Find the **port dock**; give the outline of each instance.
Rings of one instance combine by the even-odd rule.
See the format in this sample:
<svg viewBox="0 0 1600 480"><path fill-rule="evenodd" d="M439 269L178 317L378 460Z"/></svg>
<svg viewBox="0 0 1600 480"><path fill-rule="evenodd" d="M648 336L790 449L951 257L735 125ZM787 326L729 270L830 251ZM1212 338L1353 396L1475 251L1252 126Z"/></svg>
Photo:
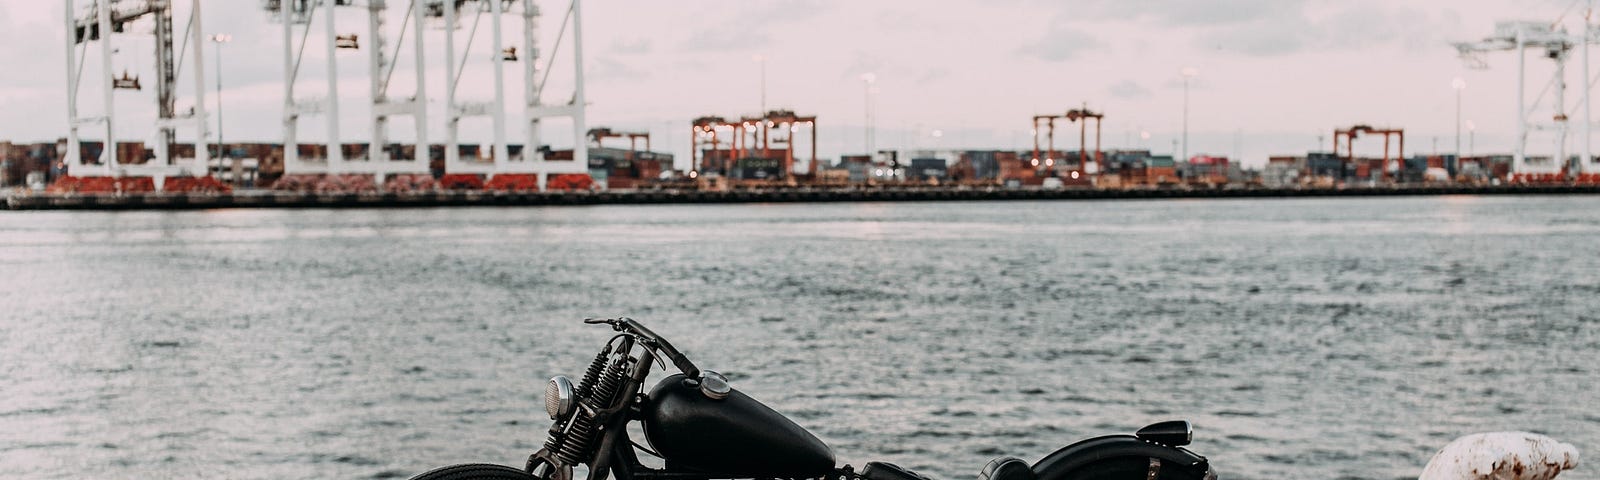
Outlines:
<svg viewBox="0 0 1600 480"><path fill-rule="evenodd" d="M1335 189L1315 188L1133 189L1053 189L986 187L947 187L731 190L725 191L680 190L643 190L583 192L531 192L445 191L407 193L310 193L254 191L215 194L205 193L174 194L148 193L134 195L25 193L6 196L2 205L9 210L192 210L242 208L390 208L600 205L764 203L992 201L1244 198L1352 197L1440 195L1551 195L1600 194L1600 185L1530 185L1450 186L1403 186Z"/></svg>
<svg viewBox="0 0 1600 480"><path fill-rule="evenodd" d="M1563 139L1551 155L1528 155L1523 134L1510 153L1474 153L1470 127L1465 155L1460 145L1460 96L1465 82L1457 78L1457 148L1423 154L1408 150L1404 126L1360 123L1333 127L1330 150L1278 153L1248 167L1237 146L1232 157L1188 149L1188 79L1199 72L1186 67L1182 143L1173 138L1172 152L1153 151L1130 137L1120 145L1103 146L1102 120L1120 118L1093 100L1035 107L1027 125L1032 148L1013 143L971 148L942 144L878 145L872 102L876 73L862 73L864 111L861 151L819 152L819 125L836 125L814 112L765 103L765 73L759 112L707 112L673 128L687 128L687 143L652 141L652 127L614 128L589 124L582 52L581 1L568 0L554 39L535 34L543 16L534 0L510 2L419 0L358 5L350 2L261 2L259 6L283 36L282 132L247 134L266 141L226 142L221 127L221 73L218 69L216 132L211 126L203 45L213 42L219 65L228 34L204 35L200 1L126 0L122 9L102 9L81 0L63 0L68 129L64 139L16 144L0 140L0 187L22 186L0 192L0 208L11 210L80 209L343 208L700 203L1130 199L1600 193L1600 172L1585 129L1582 155L1570 155ZM1541 48L1561 70L1572 41L1549 25L1504 21L1483 41L1453 44L1473 60L1494 50ZM144 95L138 68L113 74L114 37L143 36L124 25L136 21L153 23L154 96ZM340 83L355 79L371 84L370 95L344 114L360 117L365 135L341 134ZM308 97L302 89L313 79L298 76L310 44L326 62L327 94ZM154 109L115 113L119 93L155 100ZM389 82L402 58L414 72L409 84L390 92ZM571 94L545 90L552 70L571 75ZM117 125L157 125L155 138L132 138ZM456 98L463 86L494 85L485 98ZM1554 127L1567 139L1566 103L1557 101ZM488 16L487 44L473 50L478 20ZM98 76L99 95L78 95L81 80ZM338 20L341 8L367 17L364 27ZM473 18L471 33L424 25L458 25L461 18ZM430 121L426 104L439 98L444 121ZM404 117L410 124L404 136L391 131L391 117ZM339 68L340 53L357 53L343 60L365 65L365 71ZM427 75L441 70L443 88L428 89ZM327 131L316 133L301 118L317 117ZM507 88L524 92L523 98L506 97Z"/></svg>

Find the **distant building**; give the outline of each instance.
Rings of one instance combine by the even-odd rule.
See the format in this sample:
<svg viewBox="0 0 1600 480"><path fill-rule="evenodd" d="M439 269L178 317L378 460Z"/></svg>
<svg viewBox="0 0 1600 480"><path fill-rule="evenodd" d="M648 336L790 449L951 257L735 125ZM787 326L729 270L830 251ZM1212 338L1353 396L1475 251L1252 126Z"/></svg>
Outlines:
<svg viewBox="0 0 1600 480"><path fill-rule="evenodd" d="M948 178L948 165L945 159L938 158L912 158L909 165L906 170L906 177L910 180L926 180L935 179L942 180Z"/></svg>
<svg viewBox="0 0 1600 480"><path fill-rule="evenodd" d="M23 186L31 175L43 182L47 182L62 174L64 170L56 142L45 143L19 144L8 142L0 142L0 187L8 187Z"/></svg>
<svg viewBox="0 0 1600 480"><path fill-rule="evenodd" d="M1261 172L1261 179L1263 187L1280 188L1292 187L1300 184L1302 175L1306 170L1307 157L1293 156L1272 156Z"/></svg>

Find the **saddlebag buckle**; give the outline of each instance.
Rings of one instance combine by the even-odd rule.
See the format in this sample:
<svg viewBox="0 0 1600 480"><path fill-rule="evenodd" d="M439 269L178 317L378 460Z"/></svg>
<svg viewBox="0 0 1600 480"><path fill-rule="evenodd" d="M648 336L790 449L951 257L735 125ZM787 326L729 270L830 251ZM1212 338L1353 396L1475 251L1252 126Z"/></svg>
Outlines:
<svg viewBox="0 0 1600 480"><path fill-rule="evenodd" d="M869 480L932 480L927 477L916 473L894 464L883 462L869 462L864 465L859 477Z"/></svg>

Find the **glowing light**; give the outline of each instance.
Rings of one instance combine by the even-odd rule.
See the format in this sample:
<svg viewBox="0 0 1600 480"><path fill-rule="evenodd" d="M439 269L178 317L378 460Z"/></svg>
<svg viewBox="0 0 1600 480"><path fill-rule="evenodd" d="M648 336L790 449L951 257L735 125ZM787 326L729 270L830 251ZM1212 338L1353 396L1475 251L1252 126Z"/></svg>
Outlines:
<svg viewBox="0 0 1600 480"><path fill-rule="evenodd" d="M1464 79L1460 77L1455 77L1452 81L1451 85L1454 89L1458 90L1462 90L1466 88L1466 83Z"/></svg>
<svg viewBox="0 0 1600 480"><path fill-rule="evenodd" d="M1080 173L1076 171L1072 171L1074 172L1071 172L1070 177L1073 179L1077 179L1080 177Z"/></svg>
<svg viewBox="0 0 1600 480"><path fill-rule="evenodd" d="M1053 166L1054 162L1053 158L1047 158L1046 162L1046 166Z"/></svg>
<svg viewBox="0 0 1600 480"><path fill-rule="evenodd" d="M1036 158L1035 158L1031 160L1031 165L1034 166L1038 166L1039 164L1039 160Z"/></svg>

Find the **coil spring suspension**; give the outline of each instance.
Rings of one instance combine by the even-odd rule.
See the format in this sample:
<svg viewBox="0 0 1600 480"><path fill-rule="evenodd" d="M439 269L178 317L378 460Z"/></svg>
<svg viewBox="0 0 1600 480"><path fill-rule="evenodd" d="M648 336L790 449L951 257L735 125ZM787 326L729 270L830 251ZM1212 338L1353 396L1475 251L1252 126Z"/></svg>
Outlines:
<svg viewBox="0 0 1600 480"><path fill-rule="evenodd" d="M610 407L623 383L630 358L625 354L619 356L607 366L594 387L592 395L584 397L581 401L582 405L573 417L573 424L569 428L565 439L556 451L557 458L566 465L576 465L584 461L590 452L598 432L598 423L594 413Z"/></svg>
<svg viewBox="0 0 1600 480"><path fill-rule="evenodd" d="M584 374L574 392L574 397L579 400L580 408L568 420L574 424L562 429L560 425L553 428L544 445L544 450L550 452L561 452L563 445L571 443L568 439L572 433L592 428L592 421L585 422L580 419L585 416L581 406L585 404L584 399L589 398L597 381L607 365L612 352L612 346L608 343L591 363ZM567 461L566 465L574 465ZM573 427L584 427L583 429Z"/></svg>
<svg viewBox="0 0 1600 480"><path fill-rule="evenodd" d="M608 344L596 357L591 363L578 385L575 391L575 397L581 399L588 398L599 376L607 364L607 361L611 353L611 346Z"/></svg>

